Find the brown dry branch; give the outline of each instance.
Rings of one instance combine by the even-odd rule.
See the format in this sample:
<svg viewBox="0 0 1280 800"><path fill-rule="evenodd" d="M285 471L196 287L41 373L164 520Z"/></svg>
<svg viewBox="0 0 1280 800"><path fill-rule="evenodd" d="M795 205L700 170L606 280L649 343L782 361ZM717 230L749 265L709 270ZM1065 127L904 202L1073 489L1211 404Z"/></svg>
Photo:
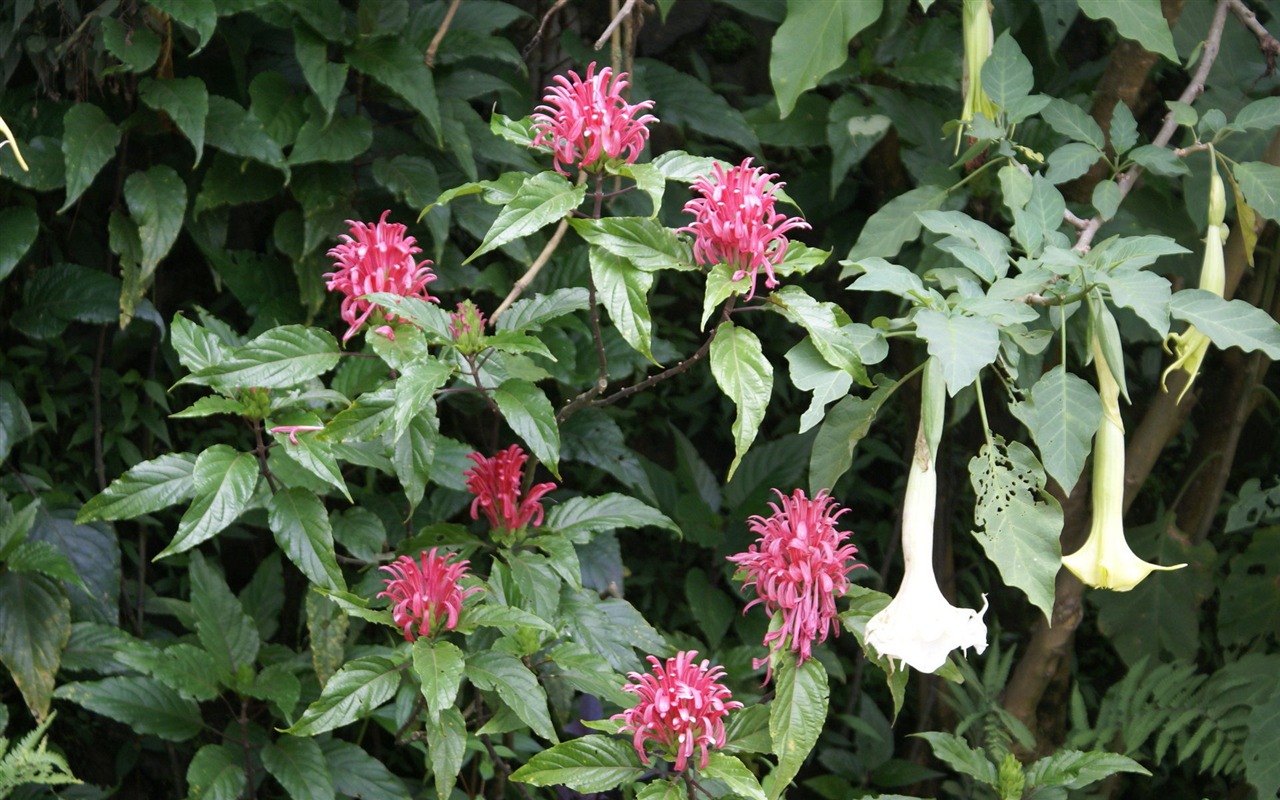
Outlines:
<svg viewBox="0 0 1280 800"><path fill-rule="evenodd" d="M447 10L439 28L430 42L424 56L424 63L429 68L433 68L438 49L450 26L461 0L452 0Z"/></svg>

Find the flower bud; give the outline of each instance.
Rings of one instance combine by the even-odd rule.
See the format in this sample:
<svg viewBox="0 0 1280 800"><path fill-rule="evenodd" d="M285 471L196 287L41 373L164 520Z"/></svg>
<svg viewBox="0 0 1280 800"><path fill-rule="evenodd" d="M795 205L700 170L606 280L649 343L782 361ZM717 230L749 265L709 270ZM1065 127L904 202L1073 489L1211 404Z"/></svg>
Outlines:
<svg viewBox="0 0 1280 800"><path fill-rule="evenodd" d="M469 300L465 300L457 305L457 311L451 314L449 329L458 351L465 355L474 355L483 351L487 346L485 339L484 329L485 321L483 313Z"/></svg>
<svg viewBox="0 0 1280 800"><path fill-rule="evenodd" d="M994 121L1000 109L983 90L981 83L981 69L992 52L994 37L989 0L964 0L962 16L964 51L962 90L965 99L960 121L967 123L972 121L975 114L979 113Z"/></svg>

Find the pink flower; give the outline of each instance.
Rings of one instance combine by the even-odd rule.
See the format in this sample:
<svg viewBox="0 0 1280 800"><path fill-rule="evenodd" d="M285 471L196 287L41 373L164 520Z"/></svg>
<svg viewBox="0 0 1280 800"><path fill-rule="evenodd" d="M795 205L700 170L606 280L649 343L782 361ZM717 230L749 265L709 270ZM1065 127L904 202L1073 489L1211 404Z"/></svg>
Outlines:
<svg viewBox="0 0 1280 800"><path fill-rule="evenodd" d="M836 619L835 596L843 596L848 588L847 572L865 565L848 563L858 550L851 544L841 545L851 534L835 529L835 520L848 509L840 509L824 489L810 500L800 488L789 497L776 490L782 506L770 503L773 513L770 517L754 516L749 519L750 529L760 537L747 552L728 557L745 577L744 588L754 585L757 596L746 608L761 602L770 614L781 611L781 626L765 635L764 643L776 652L788 647L797 654L800 663L811 657L813 641L824 642L829 630L838 635L839 627ZM756 668L768 662L768 658L756 660Z"/></svg>
<svg viewBox="0 0 1280 800"><path fill-rule="evenodd" d="M279 433L284 433L288 435L289 442L293 445L298 445L297 433L324 430L323 426L303 425L288 425L286 426L278 426L268 429L268 433L274 434Z"/></svg>
<svg viewBox="0 0 1280 800"><path fill-rule="evenodd" d="M763 267L766 273L766 287L772 288L778 285L773 268L783 260L789 245L785 232L797 228L809 229L810 225L799 217L787 218L784 214L775 212L775 192L785 184L769 184L776 174L764 174L762 168L749 166L752 158L747 158L738 166L726 170L719 164L713 165L713 177L699 177L690 187L703 195L687 202L683 210L696 216L695 222L677 231L695 234L694 255L700 265L728 264L734 269L733 280L749 277L751 286L746 299L754 296L757 272Z"/></svg>
<svg viewBox="0 0 1280 800"><path fill-rule="evenodd" d="M477 466L465 473L468 488L475 496L471 508L471 518L478 519L480 510L486 515L493 529L511 533L530 525L537 526L542 523L543 509L539 499L557 487L553 482L540 483L530 489L528 496L522 498L523 466L528 457L519 446L514 444L489 459L476 452L468 456Z"/></svg>
<svg viewBox="0 0 1280 800"><path fill-rule="evenodd" d="M730 700L731 692L716 680L724 675L723 667L710 667L708 659L695 666L696 651L681 651L663 664L651 655L647 660L653 665L652 674L629 673L628 677L636 682L626 684L622 690L639 696L639 702L632 708L611 718L624 720L623 730L634 731L633 744L643 764L650 764L644 745L646 740L656 741L665 757L674 756L676 772L683 771L696 746L701 749L699 768L706 769L710 748L724 747L726 737L723 720L730 710L742 707L742 703Z"/></svg>
<svg viewBox="0 0 1280 800"><path fill-rule="evenodd" d="M594 62L588 66L585 80L570 70L569 77L555 76L556 86L549 87L541 105L532 116L535 135L532 145L549 145L553 151L556 171L566 175L561 165L576 166L588 171L597 168L602 157L617 160L626 150L625 163L634 163L648 139L647 124L658 119L648 114L635 119L637 113L652 108L652 100L630 105L622 96L622 91L628 84L626 72L614 76L611 67L602 67L598 75L594 74L596 66Z"/></svg>
<svg viewBox="0 0 1280 800"><path fill-rule="evenodd" d="M441 630L450 630L456 627L464 599L482 588L478 587L462 590L458 582L467 573L468 561L452 561L454 554L437 555L437 548L420 553L420 562L409 556L402 556L390 565L379 567L395 576L386 580L386 590L376 596L391 599L393 622L402 628L407 641L412 642L419 636L429 637Z"/></svg>
<svg viewBox="0 0 1280 800"><path fill-rule="evenodd" d="M341 317L350 325L343 337L343 343L350 339L379 307L361 298L367 294L379 292L437 302L438 298L431 296L424 287L437 278L430 268L431 260L414 261L413 256L422 250L415 246L415 237L405 237L406 225L386 222L389 211L384 211L378 223L372 224L348 220L352 235L340 235L343 242L329 250L328 255L335 259L334 272L325 274L328 290L342 292ZM378 330L390 336L390 327L382 326ZM386 314L387 322L396 321L394 315Z"/></svg>

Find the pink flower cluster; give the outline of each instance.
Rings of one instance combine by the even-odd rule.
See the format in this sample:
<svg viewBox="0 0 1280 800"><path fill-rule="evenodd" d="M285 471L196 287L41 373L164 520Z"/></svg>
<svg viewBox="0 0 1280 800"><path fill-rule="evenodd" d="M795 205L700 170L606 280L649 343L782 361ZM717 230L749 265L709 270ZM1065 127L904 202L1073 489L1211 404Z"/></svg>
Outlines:
<svg viewBox="0 0 1280 800"><path fill-rule="evenodd" d="M328 290L342 292L341 315L349 327L343 337L344 343L351 338L379 307L361 297L367 294L380 292L438 302L424 288L437 277L430 268L431 260L414 261L414 256L422 251L415 245L415 237L405 237L406 225L386 222L389 210L374 224L348 220L352 234L339 236L344 241L327 252L330 257L335 259L334 272L325 274ZM379 331L389 334L390 328L384 325ZM395 321L394 315L387 314L387 322Z"/></svg>
<svg viewBox="0 0 1280 800"><path fill-rule="evenodd" d="M694 256L700 265L727 264L734 269L733 281L749 278L751 285L746 297L750 299L755 294L757 274L762 267L766 274L766 286L771 289L779 284L773 270L783 259L789 246L787 231L799 228L807 229L811 226L799 217L789 218L775 211L775 192L785 184L769 184L777 175L764 173L762 168L750 166L752 158L747 158L738 166L725 169L718 163L713 166L713 175L699 177L690 187L703 196L687 201L683 211L695 215L695 222L677 230L695 235Z"/></svg>
<svg viewBox="0 0 1280 800"><path fill-rule="evenodd" d="M450 630L456 628L465 598L481 590L480 586L463 590L458 583L467 572L468 560L454 561L455 554L437 555L437 548L421 552L419 562L408 556L402 556L391 564L379 568L394 576L386 580L386 589L376 596L391 599L393 621L401 628L407 641L412 642L419 636L429 637L441 630Z"/></svg>
<svg viewBox="0 0 1280 800"><path fill-rule="evenodd" d="M534 485L526 496L522 497L523 466L528 457L518 445L512 445L488 459L477 452L468 456L477 466L465 473L468 490L475 495L471 508L471 517L476 520L482 511L494 530L508 533L520 530L529 525L537 526L542 523L543 509L540 501L543 496L557 487L555 483L547 482Z"/></svg>
<svg viewBox="0 0 1280 800"><path fill-rule="evenodd" d="M648 137L647 123L658 121L656 117L646 114L637 118L635 114L652 108L652 100L630 105L622 96L622 91L628 84L626 72L614 75L610 67L604 67L595 75L595 62L588 65L585 80L573 72L554 78L555 86L549 87L541 105L532 116L534 134L533 145L549 145L553 152L556 171L566 175L563 166L575 166L585 170L599 169L601 158L616 159L625 156L626 163L634 163L642 150Z"/></svg>
<svg viewBox="0 0 1280 800"><path fill-rule="evenodd" d="M849 563L858 550L851 544L842 544L851 534L836 530L835 522L847 509L840 509L824 489L810 500L800 488L789 497L775 489L781 505L770 503L773 515L750 517L749 528L760 537L747 552L728 557L745 577L744 588L754 586L757 596L745 608L761 603L769 614L782 613L781 626L764 636L764 643L776 652L788 648L797 653L800 663L811 657L813 643L825 641L829 630L838 635L839 627L836 618L835 596L844 596L849 584L846 574L859 565ZM768 658L756 660L756 668L768 662Z"/></svg>
<svg viewBox="0 0 1280 800"><path fill-rule="evenodd" d="M650 764L644 742L653 740L666 758L674 757L676 772L684 770L696 747L700 749L699 769L707 766L710 748L723 748L726 738L723 720L730 710L742 707L742 703L731 700L731 692L717 680L725 674L722 666L711 667L707 659L695 665L696 651L681 651L663 663L651 655L652 674L629 673L628 677L635 682L626 684L622 690L637 695L639 701L634 707L613 717L624 721L623 730L634 732L633 744L643 764Z"/></svg>

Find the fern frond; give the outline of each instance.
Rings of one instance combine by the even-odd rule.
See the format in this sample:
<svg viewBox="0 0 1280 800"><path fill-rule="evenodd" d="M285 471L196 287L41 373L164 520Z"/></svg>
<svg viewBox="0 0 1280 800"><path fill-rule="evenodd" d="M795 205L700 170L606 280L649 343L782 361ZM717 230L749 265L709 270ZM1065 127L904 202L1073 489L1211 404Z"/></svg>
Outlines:
<svg viewBox="0 0 1280 800"><path fill-rule="evenodd" d="M81 783L75 777L65 759L58 753L48 751L45 734L56 715L56 711L33 730L21 738L12 749L8 750L8 740L0 737L0 798L5 798L16 788L29 784L55 785Z"/></svg>

